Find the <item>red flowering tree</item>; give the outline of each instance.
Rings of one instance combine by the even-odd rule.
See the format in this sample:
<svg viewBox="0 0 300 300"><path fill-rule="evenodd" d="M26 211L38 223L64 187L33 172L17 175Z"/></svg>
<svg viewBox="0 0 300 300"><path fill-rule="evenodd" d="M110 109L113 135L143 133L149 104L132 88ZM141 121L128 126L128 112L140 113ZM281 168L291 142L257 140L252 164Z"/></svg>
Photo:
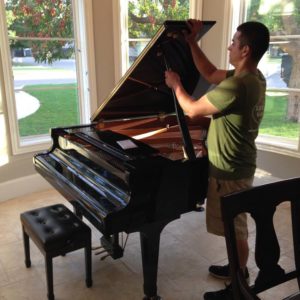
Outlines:
<svg viewBox="0 0 300 300"><path fill-rule="evenodd" d="M72 55L74 50L73 39L72 14L71 0L8 0L6 3L6 9L8 21L8 26L9 34L17 37L11 40L11 48L30 48L34 59L38 62L42 62L51 63L62 58L68 58Z"/></svg>
<svg viewBox="0 0 300 300"><path fill-rule="evenodd" d="M189 0L138 0L140 1L133 0L129 0L128 5L128 14L129 18L128 23L129 34L129 38L151 38L165 20L186 20L189 16Z"/></svg>

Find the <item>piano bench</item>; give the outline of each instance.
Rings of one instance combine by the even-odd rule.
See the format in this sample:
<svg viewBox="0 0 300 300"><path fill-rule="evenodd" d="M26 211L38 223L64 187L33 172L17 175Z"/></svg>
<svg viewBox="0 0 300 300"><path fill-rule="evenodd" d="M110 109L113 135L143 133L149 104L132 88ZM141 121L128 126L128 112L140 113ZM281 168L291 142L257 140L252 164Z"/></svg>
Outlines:
<svg viewBox="0 0 300 300"><path fill-rule="evenodd" d="M85 249L85 260L86 284L87 288L92 286L91 264L91 229L69 210L68 208L61 204L57 204L28 211L21 213L20 217L22 225L25 257L25 264L28 269L31 265L30 256L29 237L34 242L44 256L45 260L46 277L48 293L48 300L54 300L53 285L53 271L52 260L53 258L84 247Z"/></svg>

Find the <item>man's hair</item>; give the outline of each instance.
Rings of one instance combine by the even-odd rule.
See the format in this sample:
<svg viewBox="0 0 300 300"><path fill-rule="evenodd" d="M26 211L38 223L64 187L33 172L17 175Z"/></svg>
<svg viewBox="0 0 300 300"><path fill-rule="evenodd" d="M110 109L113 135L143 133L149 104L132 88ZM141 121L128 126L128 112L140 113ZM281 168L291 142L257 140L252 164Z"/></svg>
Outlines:
<svg viewBox="0 0 300 300"><path fill-rule="evenodd" d="M249 46L251 50L251 57L254 61L259 62L259 61L267 50L269 46L270 36L268 28L262 23L253 21L249 21L241 24L236 28L241 34L239 39L241 47L245 46Z"/></svg>

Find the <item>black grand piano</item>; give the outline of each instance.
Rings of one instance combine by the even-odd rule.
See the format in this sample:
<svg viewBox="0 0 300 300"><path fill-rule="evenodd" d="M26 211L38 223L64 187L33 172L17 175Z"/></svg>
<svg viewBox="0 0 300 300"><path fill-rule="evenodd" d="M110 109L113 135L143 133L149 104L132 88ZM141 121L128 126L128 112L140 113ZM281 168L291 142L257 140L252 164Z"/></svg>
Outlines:
<svg viewBox="0 0 300 300"><path fill-rule="evenodd" d="M160 299L157 293L157 276L160 236L161 231L170 222L180 217L181 214L195 210L199 204L203 203L206 196L208 176L208 161L206 153L205 142L209 119L205 118L192 121L185 117L172 92L165 84L164 71L169 68L179 73L186 90L198 99L210 86L200 76L194 65L190 51L182 32L188 29L185 21L166 21L112 92L93 115L91 124L64 128L55 128L51 130L53 145L48 151L34 155L34 164L37 171L46 179L73 205L76 214L87 219L102 233L101 244L110 256L115 259L122 257L124 249L119 241L119 233L139 232L140 236L144 282L144 299ZM214 25L215 21L205 21L199 35L199 39Z"/></svg>

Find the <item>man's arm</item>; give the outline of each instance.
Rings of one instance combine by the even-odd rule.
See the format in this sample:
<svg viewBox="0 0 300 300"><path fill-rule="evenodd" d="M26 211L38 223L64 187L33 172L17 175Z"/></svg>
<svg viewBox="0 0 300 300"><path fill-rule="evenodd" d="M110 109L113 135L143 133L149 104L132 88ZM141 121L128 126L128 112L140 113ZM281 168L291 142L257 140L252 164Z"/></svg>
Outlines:
<svg viewBox="0 0 300 300"><path fill-rule="evenodd" d="M173 89L176 95L178 101L180 105L183 110L190 118L194 118L200 116L206 116L215 114L221 112L212 104L211 104L205 95L196 101L188 94L182 85L178 74L174 72L170 71L165 71L165 78L167 86Z"/></svg>
<svg viewBox="0 0 300 300"><path fill-rule="evenodd" d="M218 84L226 78L226 70L217 69L209 60L200 48L196 40L196 34L200 31L202 26L203 26L201 21L197 20L189 19L187 23L190 30L189 34L186 35L186 39L190 47L193 59L196 66L198 70L205 79L210 83L214 84Z"/></svg>

